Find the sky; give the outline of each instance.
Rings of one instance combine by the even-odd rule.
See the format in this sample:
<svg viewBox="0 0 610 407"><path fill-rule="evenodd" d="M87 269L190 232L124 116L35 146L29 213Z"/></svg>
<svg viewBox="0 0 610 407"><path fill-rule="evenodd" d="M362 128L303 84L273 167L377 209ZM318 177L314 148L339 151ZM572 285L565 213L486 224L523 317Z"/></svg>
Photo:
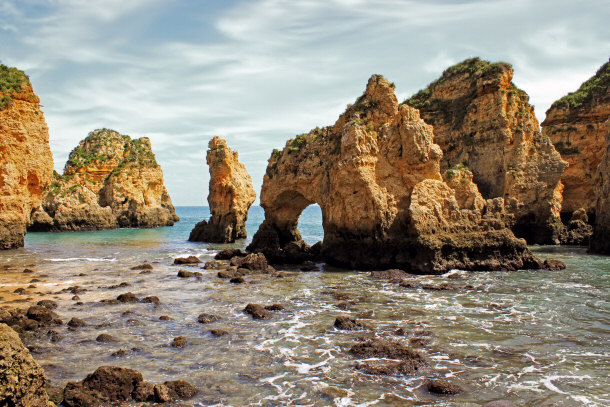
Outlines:
<svg viewBox="0 0 610 407"><path fill-rule="evenodd" d="M149 136L158 161L163 170L166 185L175 205L207 205L209 174L205 159L207 144L214 134L226 139L251 174L256 191L260 191L268 159L273 148L282 148L287 140L318 126L330 125L362 93L371 74L381 74L395 83L400 102L439 77L444 69L474 55L491 62L507 61L515 68L514 83L527 92L541 122L551 102L576 89L610 57L610 2L606 0L424 0L0 0L0 62L26 71L43 103L56 170L61 173L69 153L91 130L106 127L134 137Z"/></svg>

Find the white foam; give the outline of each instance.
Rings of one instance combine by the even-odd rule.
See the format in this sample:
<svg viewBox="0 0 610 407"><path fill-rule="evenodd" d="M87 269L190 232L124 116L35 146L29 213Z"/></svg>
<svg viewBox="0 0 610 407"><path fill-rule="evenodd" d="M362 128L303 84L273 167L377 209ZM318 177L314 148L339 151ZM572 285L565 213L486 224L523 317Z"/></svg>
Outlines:
<svg viewBox="0 0 610 407"><path fill-rule="evenodd" d="M104 258L96 258L80 257L76 257L74 258L55 258L45 259L46 261L57 262L81 261L98 262L115 262L118 260L115 258L110 258L112 259Z"/></svg>

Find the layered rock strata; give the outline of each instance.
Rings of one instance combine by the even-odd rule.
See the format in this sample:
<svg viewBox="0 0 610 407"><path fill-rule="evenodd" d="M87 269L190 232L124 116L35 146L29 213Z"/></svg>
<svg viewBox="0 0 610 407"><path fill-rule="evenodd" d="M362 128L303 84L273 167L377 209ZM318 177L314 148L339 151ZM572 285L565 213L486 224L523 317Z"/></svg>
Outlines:
<svg viewBox="0 0 610 407"><path fill-rule="evenodd" d="M32 357L29 351L23 344L17 333L6 324L0 323L0 405L7 406L18 406L23 407L36 406L38 407L50 405L48 396L45 390L46 379L43 370Z"/></svg>
<svg viewBox="0 0 610 407"><path fill-rule="evenodd" d="M298 261L318 253L329 263L359 269L379 269L398 268L417 273L441 273L453 268L473 270L492 270L526 268L539 268L540 264L527 249L525 240L517 239L505 225L506 217L503 198L497 198L485 201L471 181L471 173L457 168L453 174L457 183L456 190L443 181L440 170L442 151L433 141L433 128L421 119L417 110L407 105L398 105L392 84L382 77L375 74L369 81L365 92L331 127L318 128L289 140L282 151L275 150L270 157L261 193L261 204L265 210L265 218L247 250L264 253L271 262L285 262ZM313 203L321 205L324 233L324 243L310 248L300 237L297 227L298 218L304 208Z"/></svg>
<svg viewBox="0 0 610 407"><path fill-rule="evenodd" d="M251 177L243 164L238 161L238 153L231 150L225 140L215 136L209 143L207 154L207 163L209 167L210 175L208 201L211 214L211 218L198 223L192 231L189 238L190 241L222 243L229 243L247 236L246 229L246 222L248 215L248 210L256 198L256 193L253 187Z"/></svg>
<svg viewBox="0 0 610 407"><path fill-rule="evenodd" d="M434 127L435 141L443 150L442 171L464 165L472 171L474 181L485 199L505 198L508 213L514 218L508 223L516 235L525 238L530 243L558 243L562 228L560 217L562 185L560 179L567 165L546 136L541 134L533 108L528 102L528 95L512 83L513 69L508 63L490 63L474 58L446 69L440 78L409 99L404 103L418 109L424 121Z"/></svg>
<svg viewBox="0 0 610 407"><path fill-rule="evenodd" d="M598 168L596 177L595 194L597 198L596 207L596 216L593 235L591 239L590 250L595 253L610 254L610 118L605 123L605 146L603 158Z"/></svg>
<svg viewBox="0 0 610 407"><path fill-rule="evenodd" d="M29 230L75 231L80 230L106 229L120 227L145 227L168 226L179 220L163 182L163 173L155 158L148 138L132 139L113 130L100 129L92 132L71 152L62 175L55 173L53 181L45 191L40 209L32 215L32 225Z"/></svg>
<svg viewBox="0 0 610 407"><path fill-rule="evenodd" d="M53 168L53 160L49 144L48 128L43 113L40 108L40 100L34 92L27 76L20 70L0 65L0 249L9 249L23 246L26 228L30 221L31 211L40 205L43 190L51 180Z"/></svg>
<svg viewBox="0 0 610 407"><path fill-rule="evenodd" d="M561 179L564 185L562 211L566 217L572 213L582 208L586 211L588 216L594 215L597 198L594 192L596 174L606 148L606 122L610 116L610 61L599 68L595 75L581 85L578 90L565 96L553 103L546 113L546 117L542 124L542 133L550 139L559 153L569 164Z"/></svg>

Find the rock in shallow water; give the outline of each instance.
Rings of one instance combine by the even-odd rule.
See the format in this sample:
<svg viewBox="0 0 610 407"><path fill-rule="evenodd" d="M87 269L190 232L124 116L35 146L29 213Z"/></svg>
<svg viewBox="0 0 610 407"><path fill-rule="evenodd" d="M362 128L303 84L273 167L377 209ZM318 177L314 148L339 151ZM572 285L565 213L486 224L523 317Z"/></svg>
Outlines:
<svg viewBox="0 0 610 407"><path fill-rule="evenodd" d="M454 395L462 393L464 390L458 385L450 381L442 379L432 379L427 382L424 386L430 393L441 395Z"/></svg>
<svg viewBox="0 0 610 407"><path fill-rule="evenodd" d="M193 264L197 264L203 262L197 257L192 255L190 256L181 258L177 258L175 259L173 264L176 265Z"/></svg>
<svg viewBox="0 0 610 407"><path fill-rule="evenodd" d="M253 319L262 320L271 318L271 313L262 306L259 304L254 304L250 303L245 307L244 312L251 315Z"/></svg>

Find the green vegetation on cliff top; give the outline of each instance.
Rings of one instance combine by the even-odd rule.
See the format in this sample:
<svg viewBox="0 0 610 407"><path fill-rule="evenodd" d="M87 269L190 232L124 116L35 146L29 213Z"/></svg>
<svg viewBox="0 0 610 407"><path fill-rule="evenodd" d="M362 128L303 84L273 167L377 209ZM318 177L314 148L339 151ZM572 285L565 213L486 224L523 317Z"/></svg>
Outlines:
<svg viewBox="0 0 610 407"><path fill-rule="evenodd" d="M444 70L440 78L429 84L426 88L421 90L410 98L406 99L403 103L418 109L424 108L430 106L430 98L431 92L435 87L452 78L461 75L468 74L471 78L476 79L488 75L493 75L501 73L504 69L512 69L511 65L505 62L490 63L477 57L467 59Z"/></svg>
<svg viewBox="0 0 610 407"><path fill-rule="evenodd" d="M546 113L553 109L577 109L590 102L593 98L597 96L608 99L610 94L610 61L602 65L598 70L595 75L583 83L576 92L572 92L554 102Z"/></svg>
<svg viewBox="0 0 610 407"><path fill-rule="evenodd" d="M157 167L158 165L148 143L140 139L136 139L132 140L129 136L121 134L113 130L104 128L92 131L70 154L66 167L79 168L95 163L101 164L114 158L112 145L122 145L123 149L122 153L122 157L117 157L118 165L110 174L117 175L125 168L142 167Z"/></svg>
<svg viewBox="0 0 610 407"><path fill-rule="evenodd" d="M0 63L0 93L2 93L2 97L0 97L0 110L6 109L11 100L11 96L13 92L19 93L23 92L23 86L30 86L31 84L27 75L22 71L16 68L9 67Z"/></svg>

